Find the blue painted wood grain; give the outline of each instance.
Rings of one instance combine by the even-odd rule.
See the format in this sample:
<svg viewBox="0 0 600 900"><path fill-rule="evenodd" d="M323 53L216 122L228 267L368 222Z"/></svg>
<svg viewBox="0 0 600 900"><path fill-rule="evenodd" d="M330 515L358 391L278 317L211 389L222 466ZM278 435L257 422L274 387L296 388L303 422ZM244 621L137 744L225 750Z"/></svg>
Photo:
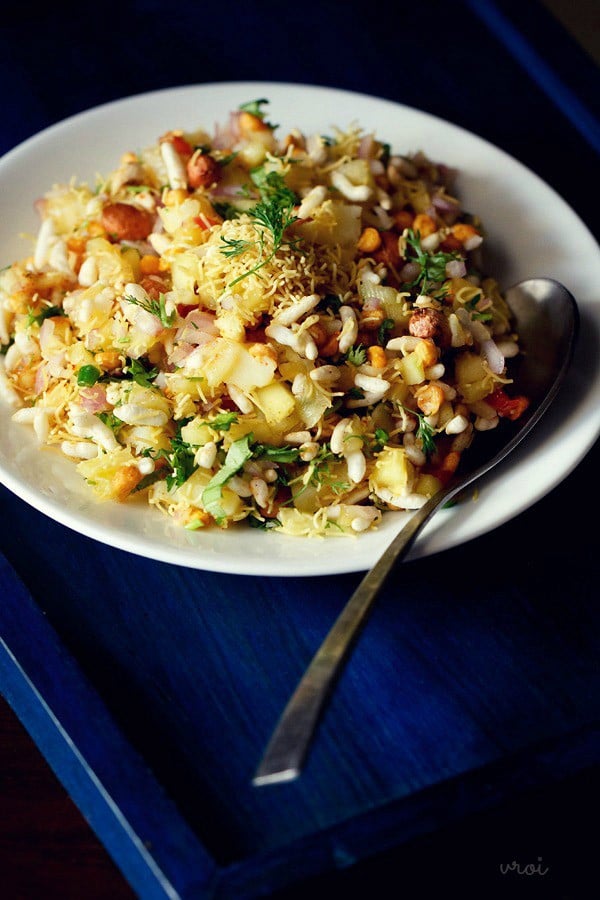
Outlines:
<svg viewBox="0 0 600 900"><path fill-rule="evenodd" d="M7 555L22 568L34 552L38 565L25 578L47 618L96 687L126 738L143 756L181 815L223 872L235 873L242 883L262 860L261 879L289 877L291 860L304 875L313 866L329 868L385 846L385 839L459 813L461 789L465 811L487 801L481 785L488 780L490 802L506 788L548 777L553 767L540 766L540 759L555 752L556 775L593 762L598 749L599 676L597 667L599 635L594 573L581 567L576 591L570 566L557 566L544 547L530 544L532 521L542 542L550 537L538 524L560 499L560 490L514 522L460 549L402 567L392 579L344 673L301 780L259 792L249 784L257 758L286 697L359 576L314 579L255 579L186 570L116 552L66 531L2 492L0 511L13 522ZM589 552L579 536L563 537L564 557L576 562ZM566 497L593 462L591 457L563 488ZM357 841L371 815L371 841ZM512 565L502 568L489 563L512 554ZM551 573L553 592L540 571ZM34 550L42 530L48 540ZM469 571L469 579L451 574Z"/></svg>

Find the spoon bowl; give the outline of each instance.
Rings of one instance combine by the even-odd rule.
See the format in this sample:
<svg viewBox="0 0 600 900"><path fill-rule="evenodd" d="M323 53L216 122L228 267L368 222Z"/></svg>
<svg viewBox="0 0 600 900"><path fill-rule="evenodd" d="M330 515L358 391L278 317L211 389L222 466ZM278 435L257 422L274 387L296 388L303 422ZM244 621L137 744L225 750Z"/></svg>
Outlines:
<svg viewBox="0 0 600 900"><path fill-rule="evenodd" d="M328 633L290 699L273 733L253 780L256 786L292 780L299 775L322 712L351 649L364 624L377 596L394 567L407 553L422 529L437 510L504 460L531 431L554 400L572 361L579 325L578 305L570 292L559 282L546 278L532 278L514 285L504 294L513 315L522 352L511 367L511 375L520 393L528 397L530 404L515 424L504 420L501 427L482 433L464 455L465 469L459 469L452 480L415 512L362 580Z"/></svg>

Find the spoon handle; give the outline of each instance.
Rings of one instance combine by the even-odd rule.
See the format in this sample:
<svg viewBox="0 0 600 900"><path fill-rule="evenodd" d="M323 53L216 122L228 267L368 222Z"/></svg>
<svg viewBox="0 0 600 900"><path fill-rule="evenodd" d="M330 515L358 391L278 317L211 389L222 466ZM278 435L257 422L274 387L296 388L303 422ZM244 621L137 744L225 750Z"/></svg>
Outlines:
<svg viewBox="0 0 600 900"><path fill-rule="evenodd" d="M353 644L367 618L376 598L396 563L405 556L422 528L439 507L456 488L447 487L438 492L413 514L376 563L368 572L348 601L312 660L285 708L268 744L252 783L257 786L292 780L299 775L321 713Z"/></svg>

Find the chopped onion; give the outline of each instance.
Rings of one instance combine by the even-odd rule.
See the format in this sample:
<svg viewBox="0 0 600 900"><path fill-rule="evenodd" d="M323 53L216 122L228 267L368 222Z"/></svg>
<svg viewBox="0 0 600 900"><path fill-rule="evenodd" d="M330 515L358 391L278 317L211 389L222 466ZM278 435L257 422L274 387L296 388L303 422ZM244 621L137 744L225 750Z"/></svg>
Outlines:
<svg viewBox="0 0 600 900"><path fill-rule="evenodd" d="M43 355L50 345L54 333L55 327L54 322L49 318L45 318L40 326L39 335L39 343L42 354Z"/></svg>
<svg viewBox="0 0 600 900"><path fill-rule="evenodd" d="M407 283L411 282L417 278L421 271L421 265L415 262L407 262L402 268L399 273L400 279L402 282Z"/></svg>
<svg viewBox="0 0 600 900"><path fill-rule="evenodd" d="M432 197L432 204L437 211L454 213L459 211L459 205L457 201L443 195L437 194Z"/></svg>
<svg viewBox="0 0 600 900"><path fill-rule="evenodd" d="M483 343L491 338L490 332L482 322L472 319L468 311L463 307L456 310L456 314L462 325L470 331L475 341L481 346Z"/></svg>
<svg viewBox="0 0 600 900"><path fill-rule="evenodd" d="M48 382L48 374L46 371L46 367L44 363L38 366L35 377L34 388L37 395L41 394L47 388Z"/></svg>
<svg viewBox="0 0 600 900"><path fill-rule="evenodd" d="M367 159L371 156L373 148L374 142L374 138L372 134L368 134L363 137L360 141L358 149L357 155L359 159Z"/></svg>
<svg viewBox="0 0 600 900"><path fill-rule="evenodd" d="M110 408L107 399L105 386L96 384L90 387L86 388L80 392L80 399L81 405L87 412L94 413L106 411Z"/></svg>
<svg viewBox="0 0 600 900"><path fill-rule="evenodd" d="M463 278L466 274L466 267L464 261L461 259L453 259L446 264L445 271L447 278Z"/></svg>
<svg viewBox="0 0 600 900"><path fill-rule="evenodd" d="M215 323L215 315L196 309L195 309L188 313L181 327L177 332L175 337L176 341L196 345L204 344L220 333Z"/></svg>
<svg viewBox="0 0 600 900"><path fill-rule="evenodd" d="M487 362L491 372L498 375L503 373L505 365L505 358L494 340L490 338L482 342L481 347L481 351Z"/></svg>

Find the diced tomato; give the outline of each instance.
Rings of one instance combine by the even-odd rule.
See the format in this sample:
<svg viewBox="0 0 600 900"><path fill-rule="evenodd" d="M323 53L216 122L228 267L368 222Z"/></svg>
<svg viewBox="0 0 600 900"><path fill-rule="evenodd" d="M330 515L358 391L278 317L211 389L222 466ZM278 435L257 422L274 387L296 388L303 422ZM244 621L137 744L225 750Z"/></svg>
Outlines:
<svg viewBox="0 0 600 900"><path fill-rule="evenodd" d="M204 230L208 230L210 228L215 225L220 224L220 220L210 218L209 216L204 214L197 216L193 217L193 222Z"/></svg>
<svg viewBox="0 0 600 900"><path fill-rule="evenodd" d="M428 468L428 474L434 475L444 486L448 483L456 471L460 462L460 453L457 451L449 451L440 462L434 467Z"/></svg>
<svg viewBox="0 0 600 900"><path fill-rule="evenodd" d="M377 326L372 329L361 329L358 333L355 344L365 347L369 347L377 344L378 335Z"/></svg>
<svg viewBox="0 0 600 900"><path fill-rule="evenodd" d="M381 231L382 246L371 255L376 261L393 268L398 266L401 260L398 245L398 237L397 233Z"/></svg>
<svg viewBox="0 0 600 900"><path fill-rule="evenodd" d="M441 241L439 249L446 253L454 253L459 252L462 248L462 244L453 234L449 234Z"/></svg>
<svg viewBox="0 0 600 900"><path fill-rule="evenodd" d="M227 411L234 412L239 412L239 408L231 398L229 395L223 395L220 399L219 405L223 409Z"/></svg>
<svg viewBox="0 0 600 900"><path fill-rule="evenodd" d="M410 228L412 225L415 217L414 213L407 209L402 209L393 214L394 226L393 226L396 231L402 232L406 228Z"/></svg>
<svg viewBox="0 0 600 900"><path fill-rule="evenodd" d="M246 342L251 343L266 343L267 339L265 332L265 326L258 325L252 328L246 328Z"/></svg>
<svg viewBox="0 0 600 900"><path fill-rule="evenodd" d="M185 319L188 313L197 308L196 304L189 304L177 303L176 308L178 315Z"/></svg>
<svg viewBox="0 0 600 900"><path fill-rule="evenodd" d="M177 152L184 157L189 157L193 154L193 149L189 142L186 139L179 135L173 135L170 140L174 147Z"/></svg>
<svg viewBox="0 0 600 900"><path fill-rule="evenodd" d="M246 333L245 340L249 343L266 343L267 339L265 332L268 322L264 315L261 315L260 317L253 325L246 328Z"/></svg>
<svg viewBox="0 0 600 900"><path fill-rule="evenodd" d="M282 485L277 488L277 491L275 496L269 507L261 509L261 513L266 519L276 518L280 507L289 503L291 499L291 491L289 487Z"/></svg>
<svg viewBox="0 0 600 900"><path fill-rule="evenodd" d="M510 398L502 388L497 388L491 395L486 398L486 402L496 410L498 416L507 418L513 421L520 417L529 405L529 399L523 395L520 395Z"/></svg>

